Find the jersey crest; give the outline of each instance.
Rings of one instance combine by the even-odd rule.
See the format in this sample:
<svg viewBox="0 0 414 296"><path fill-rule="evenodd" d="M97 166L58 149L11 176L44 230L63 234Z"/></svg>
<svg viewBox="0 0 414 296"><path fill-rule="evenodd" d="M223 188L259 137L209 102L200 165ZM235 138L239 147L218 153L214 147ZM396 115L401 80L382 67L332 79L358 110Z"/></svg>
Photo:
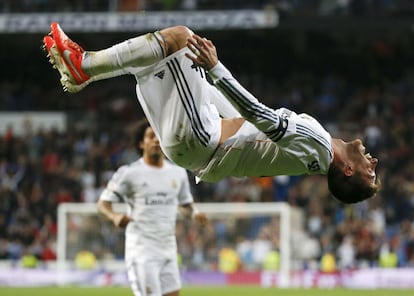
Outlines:
<svg viewBox="0 0 414 296"><path fill-rule="evenodd" d="M172 182L171 186L172 184L172 188L177 188L178 185L177 184L176 180L174 179L173 178Z"/></svg>

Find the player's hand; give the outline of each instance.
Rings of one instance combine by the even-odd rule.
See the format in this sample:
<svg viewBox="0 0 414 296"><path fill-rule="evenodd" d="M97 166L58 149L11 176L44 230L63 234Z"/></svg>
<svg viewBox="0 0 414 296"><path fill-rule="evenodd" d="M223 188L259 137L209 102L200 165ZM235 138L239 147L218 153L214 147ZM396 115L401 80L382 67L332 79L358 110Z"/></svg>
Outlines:
<svg viewBox="0 0 414 296"><path fill-rule="evenodd" d="M209 70L213 68L218 62L218 58L216 49L213 43L209 40L205 38L201 38L201 37L193 33L192 37L187 40L187 47L192 51L193 55L186 53L186 57L193 61L195 65L199 66L205 69L205 70Z"/></svg>
<svg viewBox="0 0 414 296"><path fill-rule="evenodd" d="M116 213L113 217L112 221L114 225L121 228L125 228L132 219L128 216L124 214L120 213Z"/></svg>
<svg viewBox="0 0 414 296"><path fill-rule="evenodd" d="M203 227L207 225L208 224L208 220L207 216L203 213L199 212L194 215L194 219L198 225Z"/></svg>

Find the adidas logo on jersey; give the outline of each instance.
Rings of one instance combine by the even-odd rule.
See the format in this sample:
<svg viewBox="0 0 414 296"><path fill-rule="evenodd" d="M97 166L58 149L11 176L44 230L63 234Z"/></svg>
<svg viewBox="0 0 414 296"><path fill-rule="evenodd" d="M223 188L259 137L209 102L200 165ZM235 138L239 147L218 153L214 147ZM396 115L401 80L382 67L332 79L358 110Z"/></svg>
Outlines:
<svg viewBox="0 0 414 296"><path fill-rule="evenodd" d="M320 166L318 162L319 161L314 160L316 161L311 162L313 163L308 163L308 170L311 172L316 172L320 170Z"/></svg>
<svg viewBox="0 0 414 296"><path fill-rule="evenodd" d="M163 79L163 78L165 74L165 70L163 70L161 71L156 73L153 75L159 78L159 79Z"/></svg>

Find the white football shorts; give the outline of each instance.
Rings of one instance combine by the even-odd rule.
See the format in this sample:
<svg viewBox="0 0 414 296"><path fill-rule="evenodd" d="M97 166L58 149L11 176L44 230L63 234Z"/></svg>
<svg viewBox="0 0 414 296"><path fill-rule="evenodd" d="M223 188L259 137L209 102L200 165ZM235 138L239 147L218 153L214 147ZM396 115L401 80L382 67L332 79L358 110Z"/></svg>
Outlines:
<svg viewBox="0 0 414 296"><path fill-rule="evenodd" d="M218 144L221 132L221 117L236 117L240 115L236 110L215 87L207 81L207 75L202 68L194 66L192 61L184 56L185 52L190 52L186 47L162 60L158 63L135 73L131 70L137 80L136 90L138 99L149 122L160 140L161 147L168 158L182 167L192 170L196 170L205 166Z"/></svg>
<svg viewBox="0 0 414 296"><path fill-rule="evenodd" d="M149 259L138 258L134 260L126 260L128 278L132 290L135 296L161 296L168 293L182 289L181 288L181 283L180 274L178 266L177 257L168 259L156 258L147 258Z"/></svg>

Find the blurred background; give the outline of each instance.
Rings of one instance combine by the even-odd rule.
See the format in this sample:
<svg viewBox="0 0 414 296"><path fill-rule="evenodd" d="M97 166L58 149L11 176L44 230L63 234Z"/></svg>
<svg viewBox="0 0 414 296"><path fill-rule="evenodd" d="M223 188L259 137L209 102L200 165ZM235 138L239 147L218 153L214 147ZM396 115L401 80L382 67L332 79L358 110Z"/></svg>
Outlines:
<svg viewBox="0 0 414 296"><path fill-rule="evenodd" d="M324 177L229 178L215 184L201 183L192 187L197 203L264 202L284 202L290 205L295 214L293 224L297 226L289 239L292 246L292 269L340 273L345 270L365 270L381 268L410 271L414 264L414 2L406 0L222 0L115 0L101 1L1 0L0 7L0 150L0 273L25 266L46 269L56 263L57 229L57 207L63 202L94 203L116 168L138 158L131 136L137 121L144 115L136 99L134 76L125 76L97 82L76 95L62 92L57 71L53 70L40 47L51 21L59 20L67 33L85 49L94 50L105 48L129 38L173 24L183 24L215 42L220 59L243 85L264 103L273 108L285 107L313 115L335 136L348 140L358 137L366 142L366 150L379 159L378 172L382 181L382 190L374 199L351 206L343 206L330 196ZM177 233L183 269L192 270L235 272L258 272L266 269L266 255L279 249L278 222L271 216L253 219L214 219L205 233L178 222ZM110 230L104 221L97 220L91 224L73 223L74 233L82 233L75 225L84 226L83 231L102 235L89 242L80 235L72 239L80 246L71 248L72 259L88 245L95 259L112 258L123 262L122 231ZM121 12L128 16L154 16L154 21L135 22L133 26L106 27L99 22L99 15L123 18ZM224 249L234 251L236 268L226 271L220 270L220 252ZM221 13L228 17L223 24L209 20L218 20ZM260 13L259 20L253 19L253 12ZM201 17L192 19L197 11ZM271 270L277 271L277 264Z"/></svg>

